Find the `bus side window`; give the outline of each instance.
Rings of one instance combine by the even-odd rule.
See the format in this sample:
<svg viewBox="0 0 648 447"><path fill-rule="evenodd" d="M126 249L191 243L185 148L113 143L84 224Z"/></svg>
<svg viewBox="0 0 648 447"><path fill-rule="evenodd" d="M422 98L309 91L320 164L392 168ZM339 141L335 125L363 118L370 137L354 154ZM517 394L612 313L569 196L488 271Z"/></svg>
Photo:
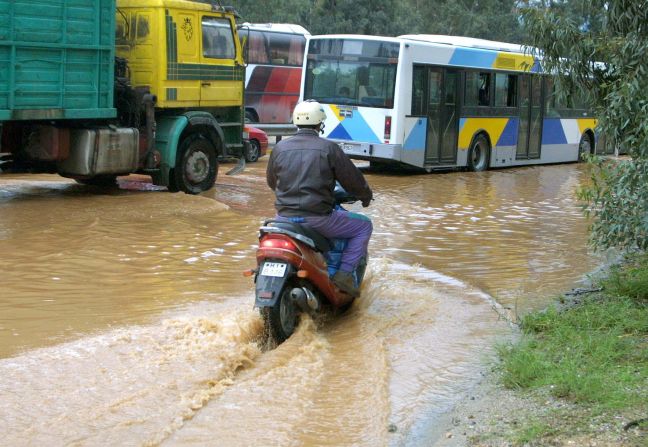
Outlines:
<svg viewBox="0 0 648 447"><path fill-rule="evenodd" d="M517 91L516 86L517 77L513 75L498 73L495 76L495 107L516 107Z"/></svg>
<svg viewBox="0 0 648 447"><path fill-rule="evenodd" d="M545 82L545 117L552 117L554 118L561 116L556 108L556 94L554 84L554 80L551 78L546 78L544 82Z"/></svg>
<svg viewBox="0 0 648 447"><path fill-rule="evenodd" d="M418 116L422 116L426 114L426 111L424 107L425 89L425 85L426 81L425 76L426 71L424 67L415 66L413 71L412 100L412 106L411 115Z"/></svg>
<svg viewBox="0 0 648 447"><path fill-rule="evenodd" d="M479 74L476 72L467 71L465 74L465 87L464 104L467 106L475 106L479 105L479 91L480 87L479 80Z"/></svg>
<svg viewBox="0 0 648 447"><path fill-rule="evenodd" d="M479 106L488 106L490 103L490 73L479 73Z"/></svg>

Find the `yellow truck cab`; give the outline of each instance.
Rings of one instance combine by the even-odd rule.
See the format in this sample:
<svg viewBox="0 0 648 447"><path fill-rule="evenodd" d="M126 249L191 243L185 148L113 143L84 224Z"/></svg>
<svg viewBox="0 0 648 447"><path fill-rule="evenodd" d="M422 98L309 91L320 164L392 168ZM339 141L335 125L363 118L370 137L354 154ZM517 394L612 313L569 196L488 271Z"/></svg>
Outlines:
<svg viewBox="0 0 648 447"><path fill-rule="evenodd" d="M159 159L158 168L152 171L154 183L168 185L170 189L194 193L209 189L215 181L218 166L217 159L224 157L241 157L244 146L242 139L244 118L243 98L245 67L235 22L236 14L233 9L216 4L179 0L117 0L115 55L124 59L128 68L127 78L134 89L153 95L155 103L155 157Z"/></svg>

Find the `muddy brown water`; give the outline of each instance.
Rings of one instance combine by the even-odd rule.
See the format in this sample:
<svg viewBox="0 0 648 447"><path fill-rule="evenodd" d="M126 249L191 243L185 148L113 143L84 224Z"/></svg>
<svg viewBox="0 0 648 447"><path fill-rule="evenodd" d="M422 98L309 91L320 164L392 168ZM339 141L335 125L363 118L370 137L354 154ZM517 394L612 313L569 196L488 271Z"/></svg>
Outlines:
<svg viewBox="0 0 648 447"><path fill-rule="evenodd" d="M253 307L253 283L240 272L254 265L256 230L263 218L273 214L272 195L265 185L263 159L237 176L219 175L216 188L198 197L167 193L137 177L122 179L120 191L108 192L81 186L56 176L4 175L0 177L0 426L4 445L420 445L420 436L439 414L449 409L475 381L483 361L492 356L492 344L512 333L504 315L510 316L545 306L555 294L573 286L601 260L586 249L586 225L573 191L586 177L582 166L576 164L469 173L461 172L430 175L366 174L377 199L365 212L374 219L375 233L370 245L371 261L361 297L344 317L321 323L305 319L294 336L274 351L262 351L256 343L263 327Z"/></svg>

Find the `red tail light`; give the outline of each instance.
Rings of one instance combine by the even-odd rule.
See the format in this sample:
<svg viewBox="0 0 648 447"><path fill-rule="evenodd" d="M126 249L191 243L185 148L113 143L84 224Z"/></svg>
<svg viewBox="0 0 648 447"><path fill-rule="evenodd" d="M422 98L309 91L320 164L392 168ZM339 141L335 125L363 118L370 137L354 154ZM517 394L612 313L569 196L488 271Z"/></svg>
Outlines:
<svg viewBox="0 0 648 447"><path fill-rule="evenodd" d="M261 241L260 246L263 248L276 248L285 249L297 252L297 247L292 241L284 239L266 238Z"/></svg>
<svg viewBox="0 0 648 447"><path fill-rule="evenodd" d="M384 131L384 137L386 144L391 137L391 128L392 120L391 116L386 116L385 118Z"/></svg>

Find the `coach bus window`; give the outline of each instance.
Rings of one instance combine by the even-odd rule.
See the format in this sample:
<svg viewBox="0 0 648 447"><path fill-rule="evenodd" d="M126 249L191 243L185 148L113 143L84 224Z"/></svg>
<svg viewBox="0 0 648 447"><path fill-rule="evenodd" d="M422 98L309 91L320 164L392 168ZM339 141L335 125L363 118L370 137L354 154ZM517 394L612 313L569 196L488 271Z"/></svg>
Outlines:
<svg viewBox="0 0 648 447"><path fill-rule="evenodd" d="M301 66L303 59L303 54L305 39L303 36L280 33L268 33L269 43L271 50L271 62L276 65Z"/></svg>
<svg viewBox="0 0 648 447"><path fill-rule="evenodd" d="M233 59L235 54L235 47L231 28L229 20L211 17L204 17L202 21L203 41L203 57L222 59Z"/></svg>
<svg viewBox="0 0 648 447"><path fill-rule="evenodd" d="M498 73L495 76L495 107L516 107L517 90L516 85L517 77L513 75Z"/></svg>
<svg viewBox="0 0 648 447"><path fill-rule="evenodd" d="M266 44L266 40L264 34L258 31L250 31L248 44L249 50L249 58L248 62L254 64L265 64L270 63Z"/></svg>

